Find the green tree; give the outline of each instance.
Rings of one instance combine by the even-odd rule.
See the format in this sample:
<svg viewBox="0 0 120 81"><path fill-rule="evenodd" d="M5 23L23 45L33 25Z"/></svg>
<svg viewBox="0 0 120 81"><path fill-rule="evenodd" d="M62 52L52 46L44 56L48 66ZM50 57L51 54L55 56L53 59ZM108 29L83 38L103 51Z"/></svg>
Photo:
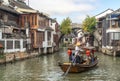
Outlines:
<svg viewBox="0 0 120 81"><path fill-rule="evenodd" d="M71 33L72 29L71 31L71 23L72 23L70 18L68 17L64 19L63 20L60 26L61 35L59 39L59 43L60 42L63 36Z"/></svg>
<svg viewBox="0 0 120 81"><path fill-rule="evenodd" d="M83 22L82 25L82 29L86 32L93 33L95 29L96 21L95 17L93 17L87 16Z"/></svg>
<svg viewBox="0 0 120 81"><path fill-rule="evenodd" d="M61 33L65 35L66 34L72 33L71 32L71 21L69 17L67 17L67 18L63 20L60 26L60 29Z"/></svg>

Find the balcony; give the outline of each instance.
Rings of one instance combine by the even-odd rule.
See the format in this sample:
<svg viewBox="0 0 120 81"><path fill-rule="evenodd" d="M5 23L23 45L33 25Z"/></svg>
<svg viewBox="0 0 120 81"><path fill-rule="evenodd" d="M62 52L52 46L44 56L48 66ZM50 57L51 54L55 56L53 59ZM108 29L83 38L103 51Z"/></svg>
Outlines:
<svg viewBox="0 0 120 81"><path fill-rule="evenodd" d="M50 41L46 41L48 42L44 41L43 42L43 47L52 47L52 42Z"/></svg>

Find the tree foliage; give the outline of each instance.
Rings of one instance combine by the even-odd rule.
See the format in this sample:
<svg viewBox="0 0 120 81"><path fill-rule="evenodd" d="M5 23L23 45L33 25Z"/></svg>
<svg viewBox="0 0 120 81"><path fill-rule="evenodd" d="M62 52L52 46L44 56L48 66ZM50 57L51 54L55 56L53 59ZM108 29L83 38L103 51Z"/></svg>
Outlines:
<svg viewBox="0 0 120 81"><path fill-rule="evenodd" d="M82 29L86 32L93 33L95 29L96 21L95 17L93 17L87 16L83 22L82 25Z"/></svg>
<svg viewBox="0 0 120 81"><path fill-rule="evenodd" d="M63 20L60 26L60 30L62 34L67 34L71 33L71 21L69 17L67 17L67 18Z"/></svg>

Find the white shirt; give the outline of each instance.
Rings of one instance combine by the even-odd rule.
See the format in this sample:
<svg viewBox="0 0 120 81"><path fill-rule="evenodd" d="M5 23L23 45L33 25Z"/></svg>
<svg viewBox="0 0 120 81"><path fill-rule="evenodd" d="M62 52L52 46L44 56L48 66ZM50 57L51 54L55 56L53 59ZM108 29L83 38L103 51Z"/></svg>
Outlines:
<svg viewBox="0 0 120 81"><path fill-rule="evenodd" d="M81 49L77 46L75 46L75 51L79 50Z"/></svg>
<svg viewBox="0 0 120 81"><path fill-rule="evenodd" d="M81 49L77 46L75 46L75 55L77 55L79 50Z"/></svg>

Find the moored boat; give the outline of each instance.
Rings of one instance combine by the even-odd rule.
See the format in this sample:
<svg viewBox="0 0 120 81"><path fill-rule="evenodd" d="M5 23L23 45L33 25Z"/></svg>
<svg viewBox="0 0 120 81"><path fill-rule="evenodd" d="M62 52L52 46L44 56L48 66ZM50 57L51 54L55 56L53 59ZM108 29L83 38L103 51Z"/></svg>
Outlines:
<svg viewBox="0 0 120 81"><path fill-rule="evenodd" d="M86 63L85 62L81 64L69 63L59 63L59 65L63 72L65 72L69 69L67 68L70 68L68 72L71 73L78 73L89 70L94 67L98 64L98 62L97 58L94 60L95 61L88 64Z"/></svg>

